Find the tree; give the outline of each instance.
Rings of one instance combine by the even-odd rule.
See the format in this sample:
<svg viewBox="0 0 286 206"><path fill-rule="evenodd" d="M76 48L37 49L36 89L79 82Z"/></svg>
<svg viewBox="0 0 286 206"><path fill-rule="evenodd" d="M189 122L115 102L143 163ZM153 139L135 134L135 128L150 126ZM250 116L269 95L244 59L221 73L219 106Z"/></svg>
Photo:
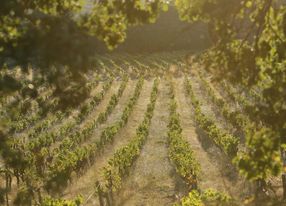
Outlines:
<svg viewBox="0 0 286 206"><path fill-rule="evenodd" d="M79 104L65 105L73 99L81 101L89 96L85 84L86 80L84 75L88 70L93 69L95 64L94 57L97 52L98 39L104 42L110 50L125 40L127 27L138 24L145 23L154 22L164 4L160 0L150 1L133 0L131 1L111 1L105 0L97 1L93 1L93 7L91 11L87 13L81 13L85 1L75 0L60 0L50 1L38 0L34 1L26 0L21 1L13 0L3 0L0 4L0 68L4 65L15 67L17 65L21 66L22 70L25 72L31 67L42 75L43 79L46 79L57 88L54 95L62 99L63 93L71 97L68 101L62 100L62 108ZM68 85L74 84L74 87L62 87L64 81ZM64 79L59 77L64 73ZM84 89L80 91L79 87Z"/></svg>
<svg viewBox="0 0 286 206"><path fill-rule="evenodd" d="M286 8L282 1L276 0L256 0L252 1L244 0L235 1L223 0L177 0L176 2L181 18L185 20L192 21L200 20L209 24L210 32L213 40L213 47L203 54L200 59L206 64L209 65L208 70L212 72L218 80L224 78L248 90L254 89L258 90L261 94L259 101L255 101L250 107L246 109L256 124L250 126L247 144L248 151L237 158L238 167L248 178L260 181L265 180L271 175L278 175L282 170L282 162L284 162L284 170L285 172L285 151L283 146L286 141L286 103L286 88L285 49L286 41L285 24ZM282 176L284 193L284 198L286 198L286 177L284 172ZM281 153L282 161L277 155L281 149ZM258 155L258 151L263 153ZM260 168L256 171L254 168Z"/></svg>

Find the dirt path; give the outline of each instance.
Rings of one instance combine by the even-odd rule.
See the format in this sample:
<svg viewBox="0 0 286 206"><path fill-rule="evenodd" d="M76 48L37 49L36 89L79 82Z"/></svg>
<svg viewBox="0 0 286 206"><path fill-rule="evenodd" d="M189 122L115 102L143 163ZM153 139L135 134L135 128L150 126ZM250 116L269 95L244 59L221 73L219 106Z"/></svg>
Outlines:
<svg viewBox="0 0 286 206"><path fill-rule="evenodd" d="M169 97L169 88L166 84L166 82L162 80L159 87L158 97L153 116L150 128L150 133L140 155L135 164L122 188L115 198L116 205L136 206L147 205L153 206L162 205L172 205L176 200L176 196L179 196L185 192L183 181L178 177L168 158L167 137L167 128L169 113L168 109Z"/></svg>
<svg viewBox="0 0 286 206"><path fill-rule="evenodd" d="M103 167L107 165L108 160L112 157L115 151L128 143L128 142L136 133L136 129L140 122L143 120L145 111L148 103L149 103L149 98L151 93L153 81L145 81L140 95L137 104L136 104L127 124L115 137L112 145L107 145L102 154L97 159L94 164L88 169L84 175L79 178L75 178L72 185L64 191L64 198L72 198L78 194L82 194L85 200L92 194L94 190L95 182L100 177L101 173ZM86 205L93 205L91 206L97 205L98 198L96 196L92 196L89 200ZM120 106L124 107L125 105Z"/></svg>
<svg viewBox="0 0 286 206"><path fill-rule="evenodd" d="M242 178L238 174L233 166L230 161L221 150L217 147L205 136L204 132L199 129L196 124L194 118L194 112L189 99L185 94L184 81L183 79L177 79L175 82L175 92L178 105L178 111L180 115L181 119L181 123L183 130L183 136L187 138L194 152L196 158L201 166L201 174L199 178L199 188L202 189L213 188L222 191L226 192L230 195L234 197L235 199L239 199L247 194L248 190Z"/></svg>

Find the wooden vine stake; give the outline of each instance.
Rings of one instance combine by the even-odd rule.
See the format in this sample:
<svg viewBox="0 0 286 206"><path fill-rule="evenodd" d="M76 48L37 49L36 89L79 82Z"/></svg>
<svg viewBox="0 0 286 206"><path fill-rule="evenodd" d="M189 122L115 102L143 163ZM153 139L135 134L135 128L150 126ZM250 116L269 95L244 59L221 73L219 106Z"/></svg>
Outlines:
<svg viewBox="0 0 286 206"><path fill-rule="evenodd" d="M99 181L96 181L96 188L99 198L99 200L100 206L104 206L104 201L103 196L104 198L104 193L99 183Z"/></svg>
<svg viewBox="0 0 286 206"><path fill-rule="evenodd" d="M283 199L286 199L286 174L285 170L286 168L286 151L283 147L281 150L282 161L283 163L282 179L283 195Z"/></svg>
<svg viewBox="0 0 286 206"><path fill-rule="evenodd" d="M109 176L108 183L108 198L107 196L108 204L107 202L108 206L112 206L113 204L113 199L114 201L113 196L113 190L112 192L113 184L112 175L110 170L108 170L108 178Z"/></svg>

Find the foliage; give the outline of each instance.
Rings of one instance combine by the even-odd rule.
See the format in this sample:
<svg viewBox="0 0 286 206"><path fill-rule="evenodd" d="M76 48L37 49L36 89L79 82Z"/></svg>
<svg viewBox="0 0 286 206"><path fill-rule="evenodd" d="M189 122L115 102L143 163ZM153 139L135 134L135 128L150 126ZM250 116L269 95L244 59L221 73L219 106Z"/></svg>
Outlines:
<svg viewBox="0 0 286 206"><path fill-rule="evenodd" d="M197 99L193 91L191 82L187 79L186 80L186 90L188 94L195 109L195 118L199 126L206 132L210 139L212 139L225 153L231 157L232 157L236 156L238 149L238 142L239 142L238 138L226 132L221 129L216 125L215 121L205 115L201 110L200 102Z"/></svg>
<svg viewBox="0 0 286 206"><path fill-rule="evenodd" d="M180 204L180 205L185 206L200 206L213 205L213 204L221 206L226 205L234 205L231 203L232 199L228 195L222 192L219 192L213 189L208 189L206 190L200 194L197 190L192 190L189 194L188 196L182 198Z"/></svg>
<svg viewBox="0 0 286 206"><path fill-rule="evenodd" d="M238 128L244 131L245 131L246 127L249 123L250 121L248 117L237 110L233 110L222 97L218 97L215 93L213 88L211 87L209 82L204 78L201 72L199 72L199 76L204 85L204 88L214 103L219 109L221 113L226 119L228 121L236 128Z"/></svg>
<svg viewBox="0 0 286 206"><path fill-rule="evenodd" d="M96 61L95 54L99 52L100 45L98 40L103 41L109 49L113 49L126 38L126 31L129 26L145 23L150 23L155 21L162 8L166 8L166 3L160 0L150 1L133 0L131 1L120 1L114 0L92 1L92 9L88 11L83 10L86 2L80 0L32 1L3 0L0 4L0 68L6 66L12 69L18 66L26 73L31 66L35 72L42 76L43 81L47 82L55 88L53 95L58 98L58 102L57 109L64 109L70 107L75 107L82 101L88 98L91 92L86 84L87 78L86 73L95 67ZM0 89L8 91L19 91L21 88L18 82L7 76L0 77ZM11 80L8 84L7 79ZM37 92L37 86L34 91Z"/></svg>
<svg viewBox="0 0 286 206"><path fill-rule="evenodd" d="M181 18L190 21L202 20L208 23L211 37L213 41L213 48L208 50L200 55L197 60L207 66L207 70L213 74L217 80L224 79L228 80L228 84L234 83L248 90L256 89L261 94L260 101L255 101L248 110L251 118L255 123L251 127L252 132L247 136L248 140L248 150L243 156L243 163L239 164L241 172L251 179L255 176L256 177L266 178L270 175L278 175L280 170L278 165L279 160L271 162L271 159L276 158L281 149L281 144L285 142L285 134L286 98L285 91L286 87L285 52L285 19L286 13L285 4L279 0L256 0L252 1L244 0L235 1L217 0L189 0L179 1L176 2ZM261 129L261 123L264 125L265 129ZM285 156L281 160L285 162ZM251 165L255 163L254 169ZM283 148L281 154L284 154ZM286 191L283 196L286 197Z"/></svg>
<svg viewBox="0 0 286 206"><path fill-rule="evenodd" d="M241 154L235 159L241 171L248 179L253 180L258 180L262 179L263 180L267 179L267 177L272 176L277 176L281 173L282 165L279 148L279 135L271 130L267 128L263 128L255 132L251 130L247 132L247 146L248 150L247 153Z"/></svg>
<svg viewBox="0 0 286 206"><path fill-rule="evenodd" d="M78 0L66 0L62 1L58 0L50 2L42 1L38 1L28 2L30 1L3 0L0 5L1 9L0 22L1 27L0 34L0 46L2 54L16 59L21 64L27 65L31 59L37 57L41 60L37 63L45 66L49 66L55 64L67 65L75 67L81 66L81 69L86 69L89 58L93 55L92 46L96 46L92 42L96 37L102 40L111 48L112 48L125 39L127 26L143 23L154 22L161 8L167 5L159 0L153 1L142 1L138 0L126 1L109 1L105 0L98 2L94 0L92 10L87 12L82 12L84 4ZM76 55L80 55L76 58L72 58Z"/></svg>
<svg viewBox="0 0 286 206"><path fill-rule="evenodd" d="M176 110L177 110L177 104L175 99L175 95L173 89L173 85L171 85L171 93L170 114L168 128L169 128L168 135L169 152L169 156L176 166L177 171L185 180L191 189L196 189L197 185L197 178L200 170L200 166L195 158L192 150L188 142L183 138L182 133L182 129L180 123L179 115Z"/></svg>
<svg viewBox="0 0 286 206"><path fill-rule="evenodd" d="M74 133L68 138L61 142L59 149L55 149L53 152L53 161L47 165L49 168L45 181L46 182L45 189L50 190L52 186L56 184L56 187L59 187L67 183L71 176L72 172L80 173L84 168L87 164L94 161L97 154L102 150L103 150L105 145L112 142L119 130L125 126L132 111L139 97L144 81L142 77L137 83L134 93L125 107L120 119L116 122L110 126L106 127L101 133L98 140L92 142L82 147L76 147L77 145L90 137L97 125L99 119L91 121L90 123L86 124L84 128L80 131ZM122 95L122 87L117 91L119 91L118 95ZM122 86L125 87L126 82L123 81ZM113 103L112 99L111 101L112 105Z"/></svg>
<svg viewBox="0 0 286 206"><path fill-rule="evenodd" d="M121 148L116 151L113 156L108 162L107 166L103 168L104 173L103 173L105 185L103 185L105 192L112 190L116 191L121 187L122 183L122 178L126 176L129 170L138 156L139 156L142 148L149 133L149 127L151 123L151 118L152 118L157 98L158 88L158 81L157 78L154 82L152 90L150 99L150 103L147 105L147 109L145 113L143 121L139 125L136 130L136 136L131 139L128 144Z"/></svg>
<svg viewBox="0 0 286 206"><path fill-rule="evenodd" d="M196 190L192 190L189 194L189 196L187 197L182 198L181 203L182 206L204 206L204 205L200 197L200 195L198 191Z"/></svg>
<svg viewBox="0 0 286 206"><path fill-rule="evenodd" d="M80 196L79 196L74 199L76 200L69 200L55 199L48 197L44 198L42 205L45 206L80 206L83 202L83 198Z"/></svg>
<svg viewBox="0 0 286 206"><path fill-rule="evenodd" d="M136 0L128 1L104 0L94 7L92 12L87 21L84 25L88 29L94 34L98 36L102 40L110 47L108 48L112 48L118 43L123 42L126 36L126 32L127 26L132 25L143 23L154 22L161 8L164 4L160 0L150 1L142 1Z"/></svg>

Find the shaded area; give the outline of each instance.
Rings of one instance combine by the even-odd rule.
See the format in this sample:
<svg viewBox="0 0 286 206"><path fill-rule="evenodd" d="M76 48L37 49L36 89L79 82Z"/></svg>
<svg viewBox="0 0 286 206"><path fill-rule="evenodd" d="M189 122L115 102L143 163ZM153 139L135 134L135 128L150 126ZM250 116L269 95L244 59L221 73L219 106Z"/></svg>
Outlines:
<svg viewBox="0 0 286 206"><path fill-rule="evenodd" d="M176 9L171 5L168 12L161 13L156 23L138 26L129 28L127 34L127 38L125 42L119 46L116 51L133 52L139 53L140 52L154 52L165 51L184 50L188 50L196 52L206 49L210 46L210 40L208 34L208 29L206 24L200 23L195 23L191 24L186 22L182 22L179 18Z"/></svg>

